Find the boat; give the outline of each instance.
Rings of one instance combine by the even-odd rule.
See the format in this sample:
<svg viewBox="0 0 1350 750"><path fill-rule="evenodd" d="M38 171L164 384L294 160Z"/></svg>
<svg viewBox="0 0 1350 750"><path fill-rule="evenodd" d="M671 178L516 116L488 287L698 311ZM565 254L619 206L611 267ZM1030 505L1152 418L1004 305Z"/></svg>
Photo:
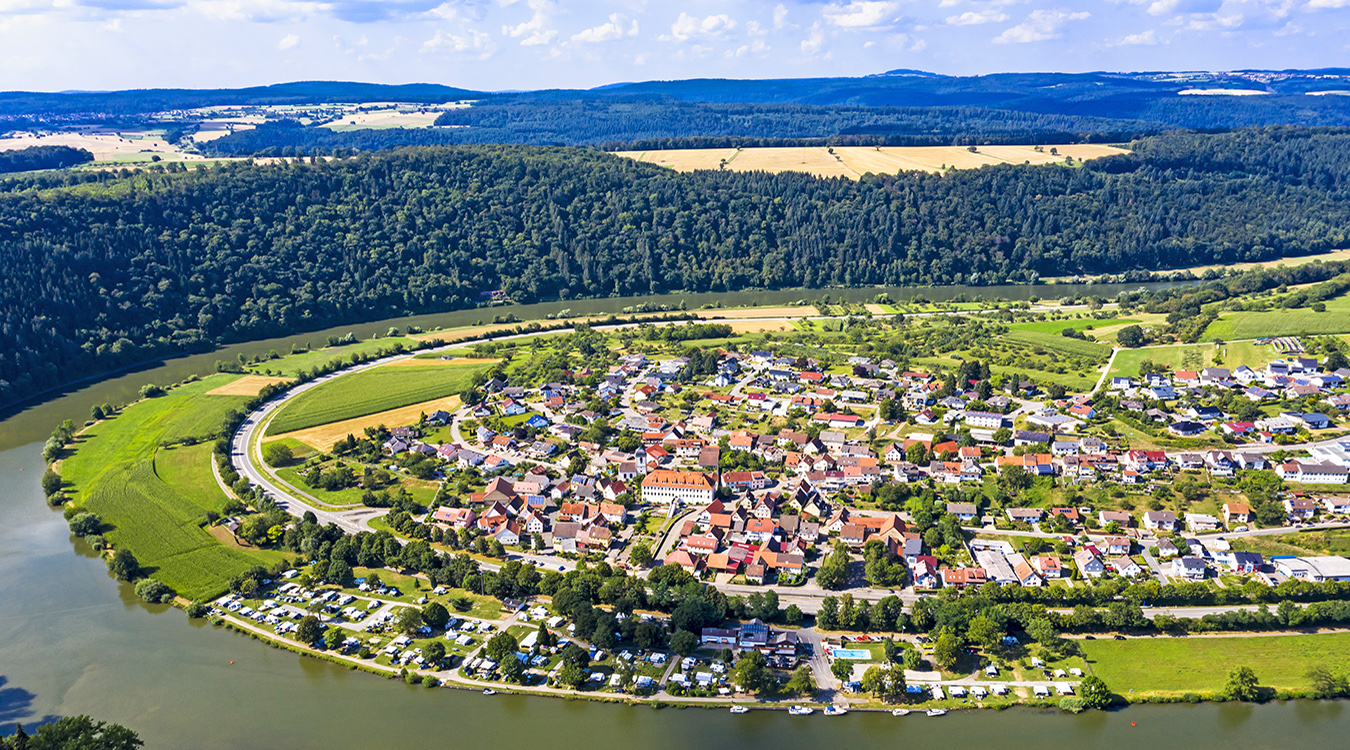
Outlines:
<svg viewBox="0 0 1350 750"><path fill-rule="evenodd" d="M944 709L929 709L926 711L926 715L931 717L942 716L948 712Z"/></svg>
<svg viewBox="0 0 1350 750"><path fill-rule="evenodd" d="M496 691L490 688L485 688L482 692L483 695L491 696L496 695Z"/></svg>
<svg viewBox="0 0 1350 750"><path fill-rule="evenodd" d="M734 705L729 709L731 714L742 714L747 713L750 709L747 707L739 705Z"/></svg>
<svg viewBox="0 0 1350 750"><path fill-rule="evenodd" d="M824 708L823 714L827 716L838 716L848 713L848 709L834 705Z"/></svg>
<svg viewBox="0 0 1350 750"><path fill-rule="evenodd" d="M789 715L800 716L811 715L815 710L813 708L801 706L793 706L788 709Z"/></svg>
<svg viewBox="0 0 1350 750"><path fill-rule="evenodd" d="M907 709L899 708L893 710L892 713L893 716L899 717L908 715L911 712Z"/></svg>

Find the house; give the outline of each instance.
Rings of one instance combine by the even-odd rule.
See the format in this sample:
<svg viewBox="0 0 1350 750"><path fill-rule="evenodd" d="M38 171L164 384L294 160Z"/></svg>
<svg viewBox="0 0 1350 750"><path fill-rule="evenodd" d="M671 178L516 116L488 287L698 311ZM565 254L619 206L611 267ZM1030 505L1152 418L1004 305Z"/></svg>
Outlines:
<svg viewBox="0 0 1350 750"><path fill-rule="evenodd" d="M1177 436L1182 437L1196 436L1204 432L1207 428L1203 423L1194 421L1184 420L1180 420L1169 425L1168 430Z"/></svg>
<svg viewBox="0 0 1350 750"><path fill-rule="evenodd" d="M1275 469L1277 473L1283 480L1308 484L1347 484L1348 472L1346 467L1331 463L1315 463L1292 460L1279 464Z"/></svg>
<svg viewBox="0 0 1350 750"><path fill-rule="evenodd" d="M1116 523L1121 529L1130 528L1133 524L1133 517L1130 513L1123 511L1101 510L1098 514L1098 523L1104 527L1112 523Z"/></svg>
<svg viewBox="0 0 1350 750"><path fill-rule="evenodd" d="M1045 511L1039 508L1007 508L1005 512L1011 521L1025 523L1033 525L1039 523Z"/></svg>
<svg viewBox="0 0 1350 750"><path fill-rule="evenodd" d="M1327 497L1322 500L1326 509L1327 513L1337 515L1345 515L1350 514L1350 498L1340 497Z"/></svg>
<svg viewBox="0 0 1350 750"><path fill-rule="evenodd" d="M702 572L705 566L703 558L695 556L684 550L676 550L664 559L664 564L675 564L696 575Z"/></svg>
<svg viewBox="0 0 1350 750"><path fill-rule="evenodd" d="M965 413L965 421L967 425L974 428L995 429L1002 427L1004 419L1003 415L991 412L969 411Z"/></svg>
<svg viewBox="0 0 1350 750"><path fill-rule="evenodd" d="M956 516L958 520L964 523L974 520L978 514L978 509L974 504L964 503L946 503L946 510L947 514Z"/></svg>
<svg viewBox="0 0 1350 750"><path fill-rule="evenodd" d="M919 556L911 566L911 575L915 588L936 589L940 582L937 559L931 556Z"/></svg>
<svg viewBox="0 0 1350 750"><path fill-rule="evenodd" d="M962 588L982 585L989 580L985 570L979 567L966 567L962 568L946 568L941 570L942 584L947 587Z"/></svg>
<svg viewBox="0 0 1350 750"><path fill-rule="evenodd" d="M1223 504L1221 509L1223 514L1225 526L1230 528L1235 524L1243 524L1250 523L1252 519L1252 513L1249 505L1245 503L1230 502Z"/></svg>
<svg viewBox="0 0 1350 750"><path fill-rule="evenodd" d="M1112 536L1104 538L1103 544L1106 550L1107 555L1113 557L1128 556L1131 550L1131 542L1129 538L1124 536Z"/></svg>
<svg viewBox="0 0 1350 750"><path fill-rule="evenodd" d="M1332 425L1329 419L1326 415L1319 413L1309 413L1281 412L1280 416L1285 418L1296 424L1304 427L1310 430L1318 430L1327 429Z"/></svg>
<svg viewBox="0 0 1350 750"><path fill-rule="evenodd" d="M1128 578L1133 578L1142 574L1144 570L1141 566L1128 556L1110 559L1110 565L1118 575Z"/></svg>
<svg viewBox="0 0 1350 750"><path fill-rule="evenodd" d="M1081 574L1090 577L1100 577L1105 571L1105 566L1098 556L1091 551L1086 549L1079 549L1073 555L1073 559Z"/></svg>
<svg viewBox="0 0 1350 750"><path fill-rule="evenodd" d="M1147 511L1144 515L1144 525L1146 529L1157 531L1175 531L1177 527L1177 519L1175 513L1164 511Z"/></svg>
<svg viewBox="0 0 1350 750"><path fill-rule="evenodd" d="M1164 538L1158 541L1158 553L1160 557L1168 558L1179 554L1179 550L1174 542L1166 538Z"/></svg>
<svg viewBox="0 0 1350 750"><path fill-rule="evenodd" d="M865 543L868 530L865 526L850 523L842 526L840 533L840 540L846 545L850 547L860 547Z"/></svg>
<svg viewBox="0 0 1350 750"><path fill-rule="evenodd" d="M641 483L643 500L650 503L682 503L688 505L709 503L714 499L717 482L707 474L700 472L664 470L656 470L644 477Z"/></svg>
<svg viewBox="0 0 1350 750"><path fill-rule="evenodd" d="M1028 561L1023 560L1014 566L1014 574L1019 584L1025 587L1036 587L1044 585L1044 580Z"/></svg>
<svg viewBox="0 0 1350 750"><path fill-rule="evenodd" d="M1053 555L1042 555L1033 558L1032 561L1039 573L1046 579L1055 579L1062 576L1062 564L1058 557Z"/></svg>
<svg viewBox="0 0 1350 750"><path fill-rule="evenodd" d="M1185 513L1184 517L1187 527L1190 531L1198 533L1218 530L1220 527L1219 519L1211 515L1195 513Z"/></svg>
<svg viewBox="0 0 1350 750"><path fill-rule="evenodd" d="M1305 497L1287 497L1284 501L1284 505L1290 518L1303 519L1308 519L1314 517L1317 511L1317 504L1313 499Z"/></svg>
<svg viewBox="0 0 1350 750"><path fill-rule="evenodd" d="M455 529L462 529L472 527L477 520L477 514L472 509L464 508L452 508L443 506L436 509L432 516L432 522L443 524Z"/></svg>
<svg viewBox="0 0 1350 750"><path fill-rule="evenodd" d="M1190 580L1203 580L1206 576L1206 565L1204 559L1188 555L1173 559L1170 574L1174 577Z"/></svg>
<svg viewBox="0 0 1350 750"><path fill-rule="evenodd" d="M1236 572L1249 574L1258 572L1262 569L1264 562L1262 555L1253 552L1239 551L1234 551L1231 556L1231 566Z"/></svg>

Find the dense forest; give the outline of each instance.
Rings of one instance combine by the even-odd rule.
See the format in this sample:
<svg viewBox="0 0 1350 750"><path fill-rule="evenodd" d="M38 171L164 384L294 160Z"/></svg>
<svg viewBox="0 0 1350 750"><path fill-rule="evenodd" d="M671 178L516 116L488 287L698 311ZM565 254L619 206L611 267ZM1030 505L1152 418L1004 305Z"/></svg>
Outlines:
<svg viewBox="0 0 1350 750"><path fill-rule="evenodd" d="M4 151L0 151L0 174L38 170L59 169L94 161L94 156L89 151L65 146L35 146L27 148Z"/></svg>
<svg viewBox="0 0 1350 750"><path fill-rule="evenodd" d="M418 145L501 143L544 145L597 145L607 150L628 147L643 149L772 145L858 144L871 145L985 145L1003 143L1063 143L1083 141L1126 141L1159 129L1150 123L1063 115L1046 115L965 107L955 108L830 107L768 104L710 104L679 101L604 97L576 99L497 99L443 113L437 120L438 129L395 129L340 132L288 122L271 123L209 142L205 147L214 155L306 155Z"/></svg>
<svg viewBox="0 0 1350 750"><path fill-rule="evenodd" d="M1033 281L1043 275L1110 273L1261 259L1346 247L1350 216L1350 131L1276 128L1213 135L1173 134L1141 139L1132 153L1073 167L1001 166L947 173L870 176L858 181L793 174L706 172L683 174L586 149L508 146L422 148L264 166L237 162L191 173L161 166L151 170L9 178L0 190L0 404L84 376L157 356L247 339L393 316L475 306L486 291L501 290L518 302L590 296L841 285L983 284Z"/></svg>

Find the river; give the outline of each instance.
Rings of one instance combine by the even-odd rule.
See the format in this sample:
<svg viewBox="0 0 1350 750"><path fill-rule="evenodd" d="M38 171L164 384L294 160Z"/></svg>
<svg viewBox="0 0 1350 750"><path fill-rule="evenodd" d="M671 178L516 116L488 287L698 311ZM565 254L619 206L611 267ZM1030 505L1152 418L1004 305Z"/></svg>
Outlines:
<svg viewBox="0 0 1350 750"><path fill-rule="evenodd" d="M94 552L69 534L60 512L46 507L41 490L41 441L60 418L82 419L92 403L129 400L143 382L166 382L209 370L218 359L327 335L323 331L178 359L83 388L0 422L0 712L5 734L15 723L83 713L133 727L152 748L319 748L339 750L441 740L453 748L628 750L636 748L734 747L773 750L902 746L1036 749L1115 747L1214 749L1340 747L1350 733L1350 713L1343 702L1146 706L1072 716L1056 711L1026 710L959 712L940 719L855 712L842 718L790 717L780 711L733 716L722 710L629 707L544 698L481 695L465 691L414 687L290 653L186 617L178 610L141 603L129 586L112 580Z"/></svg>

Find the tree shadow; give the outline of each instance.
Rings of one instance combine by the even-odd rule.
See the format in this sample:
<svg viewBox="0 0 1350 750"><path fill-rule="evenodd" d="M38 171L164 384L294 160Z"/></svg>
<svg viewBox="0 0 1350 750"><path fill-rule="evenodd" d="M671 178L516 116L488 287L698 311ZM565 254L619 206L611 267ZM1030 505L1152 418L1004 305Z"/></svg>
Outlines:
<svg viewBox="0 0 1350 750"><path fill-rule="evenodd" d="M34 726L51 722L59 718L53 715L41 717L33 717L32 712L33 705L36 695L30 691L17 687L7 687L8 678L0 674L0 736L6 736L13 732L13 724L21 721Z"/></svg>

